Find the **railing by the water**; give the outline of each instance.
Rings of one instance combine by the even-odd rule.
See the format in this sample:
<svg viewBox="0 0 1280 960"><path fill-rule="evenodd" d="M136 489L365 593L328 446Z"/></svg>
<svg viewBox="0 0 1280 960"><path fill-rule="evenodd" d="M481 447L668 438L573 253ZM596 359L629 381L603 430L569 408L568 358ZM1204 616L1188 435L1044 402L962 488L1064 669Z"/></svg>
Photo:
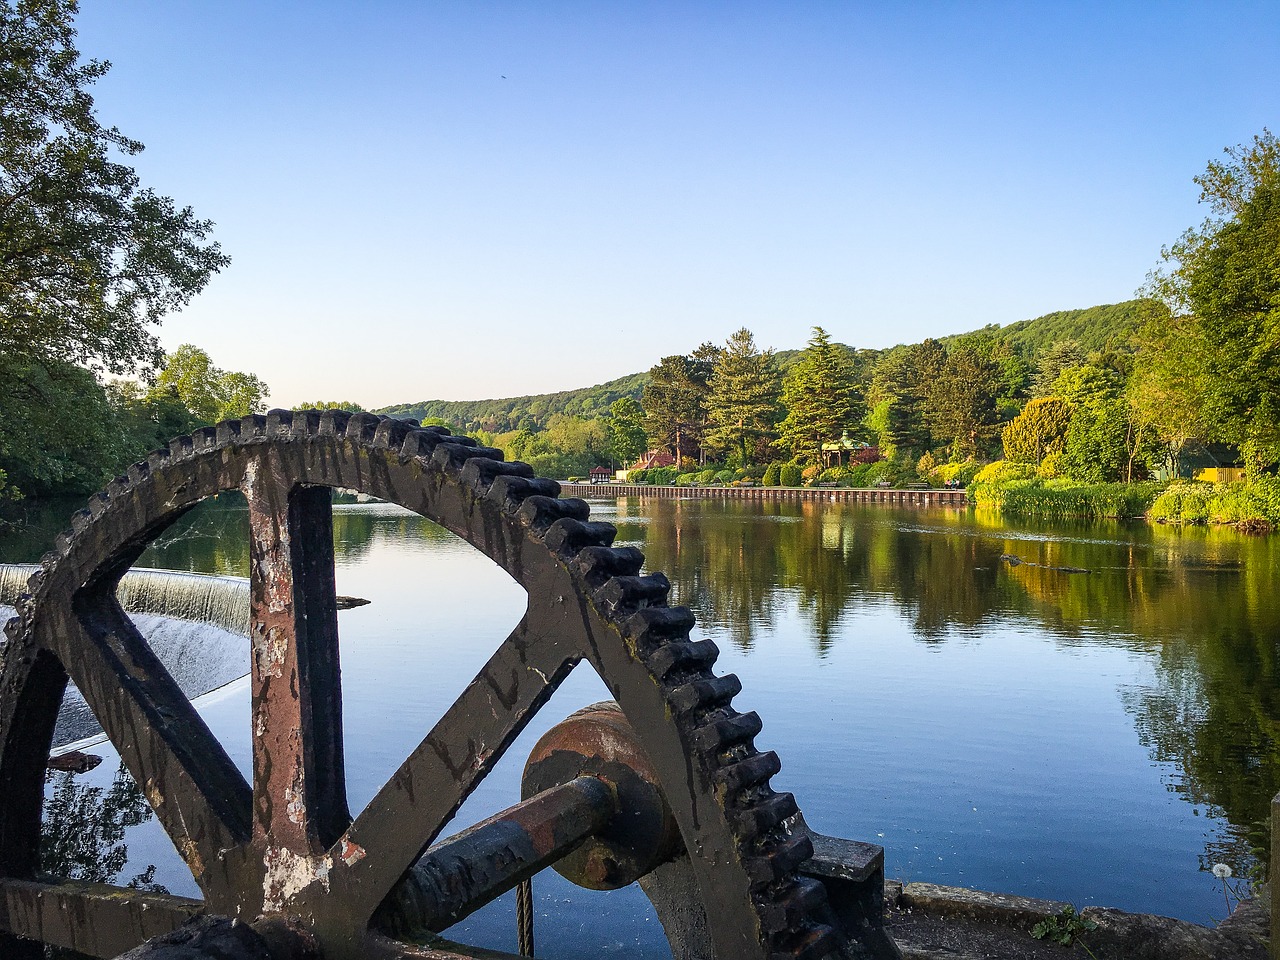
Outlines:
<svg viewBox="0 0 1280 960"><path fill-rule="evenodd" d="M889 504L907 506L963 506L968 504L964 489L926 488L877 488L737 486L666 486L620 483L573 483L561 481L561 488L566 495L580 497L635 497L665 499L708 498L777 502L781 501Z"/></svg>

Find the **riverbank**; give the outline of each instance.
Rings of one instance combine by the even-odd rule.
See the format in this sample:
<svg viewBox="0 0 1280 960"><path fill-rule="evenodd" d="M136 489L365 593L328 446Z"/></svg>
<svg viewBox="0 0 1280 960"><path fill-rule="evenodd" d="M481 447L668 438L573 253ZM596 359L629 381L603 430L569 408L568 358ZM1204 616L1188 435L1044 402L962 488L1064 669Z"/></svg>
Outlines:
<svg viewBox="0 0 1280 960"><path fill-rule="evenodd" d="M1006 515L1042 519L1144 519L1157 523L1233 526L1246 533L1267 533L1280 528L1280 478L1264 478L1250 482L1216 483L1178 480L1166 485L1149 482L1085 484L1061 478L1036 477L1032 465L997 462L980 472L971 486L970 497L975 506L997 510Z"/></svg>
<svg viewBox="0 0 1280 960"><path fill-rule="evenodd" d="M635 497L655 499L713 499L788 502L882 503L903 506L965 506L968 502L964 489L931 488L915 489L883 488L736 486L671 486L618 483L573 483L561 481L563 495L587 498Z"/></svg>

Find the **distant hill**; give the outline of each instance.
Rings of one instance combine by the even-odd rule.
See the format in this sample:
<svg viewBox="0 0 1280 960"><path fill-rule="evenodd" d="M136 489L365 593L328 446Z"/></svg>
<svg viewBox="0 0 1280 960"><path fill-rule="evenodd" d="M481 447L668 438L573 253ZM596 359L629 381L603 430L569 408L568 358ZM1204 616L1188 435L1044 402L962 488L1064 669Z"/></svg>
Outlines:
<svg viewBox="0 0 1280 960"><path fill-rule="evenodd" d="M553 393L510 398L468 401L429 400L382 408L378 413L397 417L419 419L440 418L465 429L482 429L497 433L519 429L526 417L531 418L534 425L543 426L552 414L559 413L588 418L603 414L613 402L624 396L638 400L648 377L647 371L626 376L598 385Z"/></svg>
<svg viewBox="0 0 1280 960"><path fill-rule="evenodd" d="M428 400L385 407L375 412L392 416L425 420L436 417L466 430L481 429L497 433L520 429L521 425L541 427L554 412L589 418L603 414L613 402L624 396L639 400L648 378L647 370L597 385L553 393L510 398L467 401ZM975 335L989 335L1009 341L1018 354L1030 359L1060 340L1075 339L1087 350L1100 349L1110 343L1123 345L1138 327L1143 300L1131 300L1123 303L1056 312L1003 326L991 325L975 331L938 338L944 343ZM800 350L776 351L779 368L785 372L799 357Z"/></svg>
<svg viewBox="0 0 1280 960"><path fill-rule="evenodd" d="M939 339L944 343L976 334L989 334L1010 343L1017 353L1027 359L1032 359L1055 343L1066 340L1077 340L1086 351L1124 345L1138 329L1146 301L1137 299L1114 304L1054 312L1032 319L1015 322L1005 326L991 325L967 334L959 334Z"/></svg>

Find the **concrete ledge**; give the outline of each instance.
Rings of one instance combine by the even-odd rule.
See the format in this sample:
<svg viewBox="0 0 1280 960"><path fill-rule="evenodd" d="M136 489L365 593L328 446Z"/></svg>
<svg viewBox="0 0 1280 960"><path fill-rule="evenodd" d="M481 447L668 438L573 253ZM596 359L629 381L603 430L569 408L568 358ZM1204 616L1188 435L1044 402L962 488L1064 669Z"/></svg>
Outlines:
<svg viewBox="0 0 1280 960"><path fill-rule="evenodd" d="M1028 928L1071 905L1062 902L917 882L911 882L903 887L898 902L899 907L921 910L939 916L975 920L981 922Z"/></svg>

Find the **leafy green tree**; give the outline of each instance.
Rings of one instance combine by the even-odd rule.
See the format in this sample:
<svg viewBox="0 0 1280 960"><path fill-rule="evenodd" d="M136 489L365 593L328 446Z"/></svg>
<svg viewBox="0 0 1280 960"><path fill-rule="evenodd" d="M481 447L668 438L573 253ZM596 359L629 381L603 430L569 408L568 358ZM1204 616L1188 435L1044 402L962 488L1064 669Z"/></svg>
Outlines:
<svg viewBox="0 0 1280 960"><path fill-rule="evenodd" d="M142 185L131 166L111 160L112 153L133 156L143 149L142 144L99 122L88 88L109 69L109 63L93 60L82 63L74 45L76 0L6 0L0 3L0 353L15 358L94 364L114 373L130 372L138 363L154 363L161 353L151 328L167 312L185 305L228 260L207 237L212 224Z"/></svg>
<svg viewBox="0 0 1280 960"><path fill-rule="evenodd" d="M999 373L999 367L970 346L957 346L946 352L941 364L923 384L924 406L924 421L935 441L948 444L956 460L976 455L994 433L996 418L996 394L991 388Z"/></svg>
<svg viewBox="0 0 1280 960"><path fill-rule="evenodd" d="M19 494L27 496L85 495L99 489L125 461L128 451L117 417L104 389L90 371L70 363L34 360L0 353L0 467L7 475L10 495Z"/></svg>
<svg viewBox="0 0 1280 960"><path fill-rule="evenodd" d="M821 445L838 437L846 430L856 429L867 412L856 389L854 369L847 352L840 345L832 343L826 330L815 326L809 343L783 380L782 401L787 413L779 425L781 443L796 457L811 463L821 461Z"/></svg>
<svg viewBox="0 0 1280 960"><path fill-rule="evenodd" d="M311 401L296 405L292 409L296 411L316 410L320 411L331 410L343 410L351 412L363 412L364 408L360 405L349 401Z"/></svg>
<svg viewBox="0 0 1280 960"><path fill-rule="evenodd" d="M1249 144L1226 149L1226 160L1211 162L1205 173L1195 179L1211 214L1199 228L1186 231L1172 246L1162 251L1164 265L1149 278L1148 291L1161 299L1176 317L1189 317L1201 355L1200 404L1210 438L1238 445L1245 454L1247 468L1255 477L1260 471L1274 472L1280 462L1280 258L1280 141L1267 129Z"/></svg>
<svg viewBox="0 0 1280 960"><path fill-rule="evenodd" d="M677 460L693 455L699 448L706 423L706 401L712 365L704 359L693 356L674 355L665 357L649 371L649 381L644 389L641 403L644 410L647 435L653 445L666 447Z"/></svg>
<svg viewBox="0 0 1280 960"><path fill-rule="evenodd" d="M624 467L633 463L645 452L647 438L644 425L644 411L636 401L628 397L622 397L610 404L607 424L608 446L612 457L617 464Z"/></svg>
<svg viewBox="0 0 1280 960"><path fill-rule="evenodd" d="M1087 360L1087 353L1077 340L1070 339L1056 342L1041 354L1036 361L1036 372L1031 383L1033 396L1040 397L1053 395L1058 378L1065 369L1084 365Z"/></svg>
<svg viewBox="0 0 1280 960"><path fill-rule="evenodd" d="M1180 457L1193 441L1209 437L1211 431L1201 399L1207 392L1206 380L1210 375L1203 360L1208 352L1202 341L1204 336L1194 318L1187 315L1177 315L1158 304L1158 309L1151 310L1141 329L1133 373L1126 386L1126 394L1135 420L1154 431L1164 447L1159 459L1167 463L1175 476L1180 475Z"/></svg>
<svg viewBox="0 0 1280 960"><path fill-rule="evenodd" d="M1062 452L1071 418L1072 408L1070 402L1060 397L1044 397L1030 400L1019 415L1011 421L1002 434L1004 457L1008 461L1039 464L1046 456Z"/></svg>
<svg viewBox="0 0 1280 960"><path fill-rule="evenodd" d="M1091 404L1114 400L1122 395L1124 386L1123 378L1113 369L1094 363L1086 362L1085 364L1064 368L1059 374L1053 385L1053 396L1061 397L1076 405Z"/></svg>
<svg viewBox="0 0 1280 960"><path fill-rule="evenodd" d="M149 396L175 396L204 423L212 424L224 419L240 417L265 410L266 384L252 374L224 371L214 366L207 352L190 344L183 344L168 356Z"/></svg>
<svg viewBox="0 0 1280 960"><path fill-rule="evenodd" d="M894 349L883 355L873 368L868 393L869 411L865 423L875 434L882 453L890 458L900 455L914 459L932 444L932 438L923 422L923 396L921 390L921 361L930 349L921 344Z"/></svg>
<svg viewBox="0 0 1280 960"><path fill-rule="evenodd" d="M779 418L780 380L772 350L758 351L751 331L741 328L731 335L712 370L706 404L708 427L704 442L711 449L724 452L732 465L752 464L775 437L775 426Z"/></svg>

